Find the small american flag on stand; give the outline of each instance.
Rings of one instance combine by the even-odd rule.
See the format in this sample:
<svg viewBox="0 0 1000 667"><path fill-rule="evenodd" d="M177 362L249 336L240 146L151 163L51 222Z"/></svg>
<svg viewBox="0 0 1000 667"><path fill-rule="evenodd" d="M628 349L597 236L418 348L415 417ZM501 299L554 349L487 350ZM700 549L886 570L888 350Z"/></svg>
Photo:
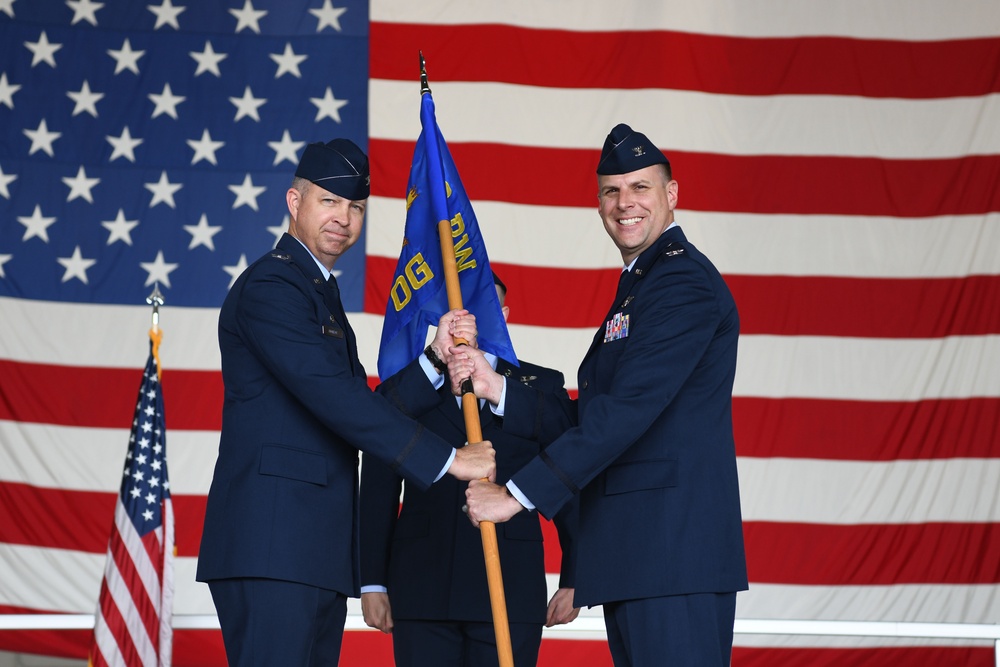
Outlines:
<svg viewBox="0 0 1000 667"><path fill-rule="evenodd" d="M159 381L157 351L161 333L155 328L149 333L153 339L138 395L118 500L115 505L114 524L109 541L105 569L95 621L94 638L89 663L92 667L168 667L171 663L174 580L174 518L167 471L163 397Z"/></svg>

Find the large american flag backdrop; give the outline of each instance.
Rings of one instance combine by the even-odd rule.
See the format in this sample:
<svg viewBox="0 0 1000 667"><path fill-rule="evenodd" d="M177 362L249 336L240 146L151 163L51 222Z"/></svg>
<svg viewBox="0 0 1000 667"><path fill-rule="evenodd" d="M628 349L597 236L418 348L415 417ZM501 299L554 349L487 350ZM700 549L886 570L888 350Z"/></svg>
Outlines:
<svg viewBox="0 0 1000 667"><path fill-rule="evenodd" d="M373 188L364 240L337 265L364 362L373 375L388 288L403 234L406 178L419 128L418 50L424 51L442 129L480 221L492 264L510 288L511 335L519 357L560 368L570 381L614 290L620 258L598 223L594 169L606 132L624 121L655 139L671 158L680 187L679 223L724 273L740 307L742 331L734 407L751 590L739 595L739 618L995 623L1000 619L1000 7L993 1L895 0L636 1L342 0L0 0L0 572L0 612L94 612L151 312L144 300L157 282L164 295L162 361L177 542L175 615L215 613L206 587L193 581L204 506L216 454L222 397L216 331L217 310L235 275L272 245L287 223L283 195L304 143L346 135L370 149ZM992 646L970 641L736 635L734 665L992 665ZM83 631L0 631L0 649L83 657L91 635ZM611 664L602 642L546 637L541 665ZM173 644L175 665L223 664L218 632L180 629ZM390 665L388 638L372 632L350 632L342 665Z"/></svg>

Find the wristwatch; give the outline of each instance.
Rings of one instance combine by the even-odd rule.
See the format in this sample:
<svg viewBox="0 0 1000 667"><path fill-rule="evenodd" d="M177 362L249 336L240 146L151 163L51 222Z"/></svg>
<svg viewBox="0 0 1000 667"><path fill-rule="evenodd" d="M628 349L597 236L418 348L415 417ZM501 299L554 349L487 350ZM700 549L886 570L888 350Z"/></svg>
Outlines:
<svg viewBox="0 0 1000 667"><path fill-rule="evenodd" d="M430 344L424 350L425 356L439 373L439 374L443 375L447 374L447 366L438 356Z"/></svg>

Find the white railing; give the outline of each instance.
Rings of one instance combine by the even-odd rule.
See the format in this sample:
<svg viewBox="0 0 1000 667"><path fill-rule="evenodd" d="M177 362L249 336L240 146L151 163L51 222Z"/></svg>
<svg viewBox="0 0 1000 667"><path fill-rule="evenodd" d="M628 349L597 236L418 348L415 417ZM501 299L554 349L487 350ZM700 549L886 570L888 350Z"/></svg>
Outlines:
<svg viewBox="0 0 1000 667"><path fill-rule="evenodd" d="M734 628L735 634L877 637L983 640L993 640L996 667L1000 667L1000 625L988 624L934 623L873 621L823 621L799 620L736 619ZM94 624L94 616L90 614L0 614L0 630L91 629ZM606 637L603 619L595 616L581 616L570 624L544 629L544 636L556 638L602 639ZM219 623L216 615L174 615L173 624L176 629L219 629ZM349 614L345 626L346 630L369 630L359 614Z"/></svg>

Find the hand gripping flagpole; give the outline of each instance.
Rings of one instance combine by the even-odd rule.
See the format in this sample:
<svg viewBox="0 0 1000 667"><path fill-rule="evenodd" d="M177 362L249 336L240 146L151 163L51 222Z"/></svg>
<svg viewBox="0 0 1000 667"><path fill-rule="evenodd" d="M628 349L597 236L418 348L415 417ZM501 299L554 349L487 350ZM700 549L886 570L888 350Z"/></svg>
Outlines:
<svg viewBox="0 0 1000 667"><path fill-rule="evenodd" d="M483 520L479 525L483 547L498 655L499 667L513 667L513 657L495 523ZM439 219L438 227L449 309L463 309L463 303L452 234L451 220ZM474 393L471 377L462 382L462 405L468 444L482 443L482 432L479 417L479 402ZM423 56L420 52L421 95L431 94ZM444 176L440 160L430 160L432 169L442 169L441 178L433 180L444 185ZM454 338L455 345L467 345L468 341L461 338ZM446 196L446 193L431 193L432 197ZM435 211L446 211L445 207L437 207Z"/></svg>

